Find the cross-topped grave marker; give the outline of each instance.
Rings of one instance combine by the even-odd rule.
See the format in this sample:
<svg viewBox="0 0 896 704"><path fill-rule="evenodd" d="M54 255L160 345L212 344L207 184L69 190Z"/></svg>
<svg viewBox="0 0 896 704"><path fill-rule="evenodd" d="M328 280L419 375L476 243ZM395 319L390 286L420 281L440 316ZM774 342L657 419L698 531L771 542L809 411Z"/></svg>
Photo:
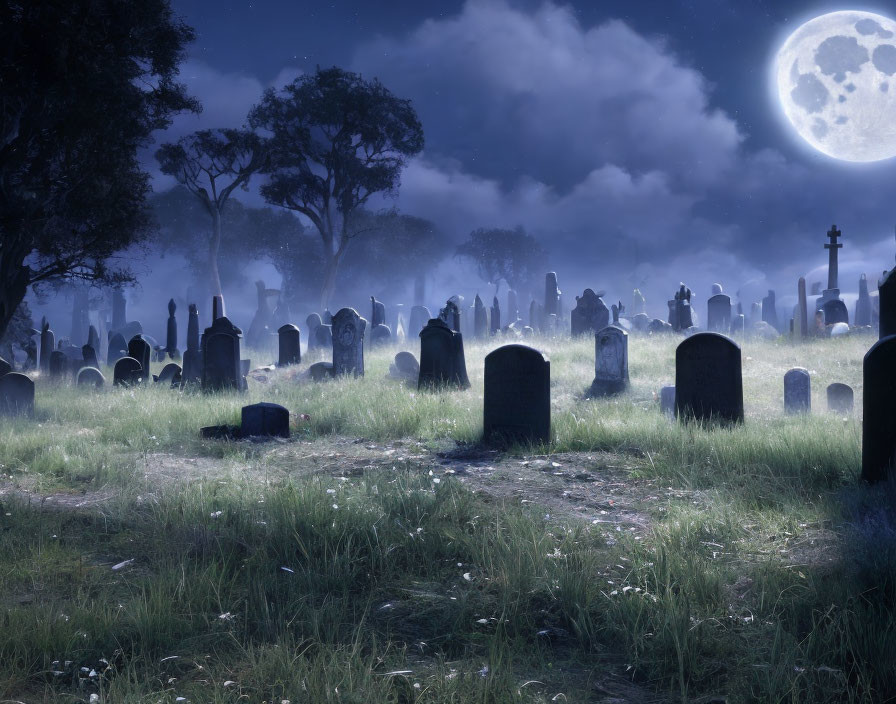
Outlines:
<svg viewBox="0 0 896 704"><path fill-rule="evenodd" d="M826 233L831 242L824 244L824 248L829 251L828 284L828 290L838 289L838 250L844 246L836 240L843 234L833 224L831 230Z"/></svg>

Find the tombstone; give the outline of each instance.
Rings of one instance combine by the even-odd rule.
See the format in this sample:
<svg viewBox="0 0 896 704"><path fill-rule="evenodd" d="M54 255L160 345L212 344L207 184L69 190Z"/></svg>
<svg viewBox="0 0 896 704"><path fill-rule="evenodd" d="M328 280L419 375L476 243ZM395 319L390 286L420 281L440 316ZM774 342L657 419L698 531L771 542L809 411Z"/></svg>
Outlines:
<svg viewBox="0 0 896 704"><path fill-rule="evenodd" d="M325 309L321 317L322 319L322 324L332 326L333 319L333 315L330 313L329 309Z"/></svg>
<svg viewBox="0 0 896 704"><path fill-rule="evenodd" d="M550 363L539 351L523 345L511 344L496 349L485 357L484 406L484 440L488 443L502 445L517 443L549 443L551 439L550 408Z"/></svg>
<svg viewBox="0 0 896 704"><path fill-rule="evenodd" d="M390 366L389 378L410 381L418 382L419 378L420 366L413 354L407 351L403 351L396 354L393 362Z"/></svg>
<svg viewBox="0 0 896 704"><path fill-rule="evenodd" d="M183 364L181 378L183 384L200 382L202 374L202 363L199 334L199 316L196 304L189 304L189 311L187 335L187 348L183 355Z"/></svg>
<svg viewBox="0 0 896 704"><path fill-rule="evenodd" d="M508 289L507 294L507 317L508 323L512 323L519 319L518 299L517 292L513 289Z"/></svg>
<svg viewBox="0 0 896 704"><path fill-rule="evenodd" d="M93 367L98 368L99 364L95 349L89 344L85 344L82 348L82 356L83 366L88 367Z"/></svg>
<svg viewBox="0 0 896 704"><path fill-rule="evenodd" d="M244 381L240 361L240 341L242 332L226 316L215 319L210 327L205 330L202 337L201 348L202 363L201 384L203 391L244 390Z"/></svg>
<svg viewBox="0 0 896 704"><path fill-rule="evenodd" d="M711 287L711 296L723 294L723 286L719 283L713 283Z"/></svg>
<svg viewBox="0 0 896 704"><path fill-rule="evenodd" d="M308 351L322 346L318 344L317 334L317 330L322 324L321 316L316 313L310 313L306 319L306 325L308 333ZM325 347L329 348L329 344Z"/></svg>
<svg viewBox="0 0 896 704"><path fill-rule="evenodd" d="M679 291L674 296L673 300L669 301L670 312L669 321L675 331L681 331L693 326L693 317L690 303L692 295L691 290L681 283Z"/></svg>
<svg viewBox="0 0 896 704"><path fill-rule="evenodd" d="M408 335L418 336L420 331L425 327L428 321L432 316L428 308L421 305L414 305L411 310L408 331Z"/></svg>
<svg viewBox="0 0 896 704"><path fill-rule="evenodd" d="M50 367L50 355L55 349L55 335L49 327L49 323L44 321L42 325L40 337L40 369L42 373L49 373Z"/></svg>
<svg viewBox="0 0 896 704"><path fill-rule="evenodd" d="M240 437L290 437L289 420L289 411L283 406L272 403L263 402L242 407L241 416Z"/></svg>
<svg viewBox="0 0 896 704"><path fill-rule="evenodd" d="M741 348L729 338L715 332L700 332L687 338L676 348L676 416L681 419L693 419L700 422L709 421L727 423L741 423L744 419L741 356Z"/></svg>
<svg viewBox="0 0 896 704"><path fill-rule="evenodd" d="M776 298L774 290L768 290L767 296L762 299L761 308L761 320L767 323L778 331L778 319L776 307Z"/></svg>
<svg viewBox="0 0 896 704"><path fill-rule="evenodd" d="M226 316L224 301L223 295L214 295L212 301L212 323L218 319Z"/></svg>
<svg viewBox="0 0 896 704"><path fill-rule="evenodd" d="M370 343L371 347L375 347L387 345L392 342L392 332L389 326L382 324L378 324L372 328L370 335Z"/></svg>
<svg viewBox="0 0 896 704"><path fill-rule="evenodd" d="M798 309L794 327L799 330L799 337L807 337L809 334L808 309L805 278L800 277L798 281L798 302L797 307Z"/></svg>
<svg viewBox="0 0 896 704"><path fill-rule="evenodd" d="M460 333L460 310L458 304L454 300L450 299L446 303L446 307L440 310L439 318L445 321L449 328L455 332Z"/></svg>
<svg viewBox="0 0 896 704"><path fill-rule="evenodd" d="M109 342L107 356L107 364L114 365L120 358L128 356L128 345L123 336L119 333L114 333Z"/></svg>
<svg viewBox="0 0 896 704"><path fill-rule="evenodd" d="M811 388L809 372L803 368L793 368L784 374L784 409L787 414L809 413L811 409Z"/></svg>
<svg viewBox="0 0 896 704"><path fill-rule="evenodd" d="M675 414L675 386L671 385L667 385L660 388L660 402L661 412L668 417L673 417Z"/></svg>
<svg viewBox="0 0 896 704"><path fill-rule="evenodd" d="M149 375L152 348L148 341L141 335L137 335L128 342L127 349L128 356L133 358L140 362L142 369Z"/></svg>
<svg viewBox="0 0 896 704"><path fill-rule="evenodd" d="M667 333L673 331L673 326L665 321L655 318L650 321L647 326L647 332L650 334Z"/></svg>
<svg viewBox="0 0 896 704"><path fill-rule="evenodd" d="M178 332L177 325L177 321L175 317L176 305L173 298L169 300L168 306L169 316L167 321L166 336L166 345L164 351L171 359L178 359L180 355L177 345Z"/></svg>
<svg viewBox="0 0 896 704"><path fill-rule="evenodd" d="M634 315L646 315L646 300L641 291L636 288L633 292L633 304L632 309Z"/></svg>
<svg viewBox="0 0 896 704"><path fill-rule="evenodd" d="M826 389L828 409L829 412L851 414L854 406L854 396L853 389L848 385L836 382L829 385Z"/></svg>
<svg viewBox="0 0 896 704"><path fill-rule="evenodd" d="M33 415L34 409L35 386L33 381L26 375L15 372L11 372L0 377L0 413L7 415Z"/></svg>
<svg viewBox="0 0 896 704"><path fill-rule="evenodd" d="M864 356L863 365L862 477L864 481L875 482L891 478L896 457L896 386L896 336L888 336L875 343Z"/></svg>
<svg viewBox="0 0 896 704"><path fill-rule="evenodd" d="M367 321L352 308L342 308L333 316L332 335L333 363L333 373L337 376L347 374L358 376L364 376L364 337Z"/></svg>
<svg viewBox="0 0 896 704"><path fill-rule="evenodd" d="M13 371L12 365L9 362L2 358L0 358L0 377L1 377Z"/></svg>
<svg viewBox="0 0 896 704"><path fill-rule="evenodd" d="M570 314L570 325L571 335L575 337L594 334L608 326L610 322L610 311L602 299L592 289L588 288L583 292L582 296L576 296L576 305Z"/></svg>
<svg viewBox="0 0 896 704"><path fill-rule="evenodd" d="M318 362L311 365L308 370L308 376L315 382L333 378L333 367L332 363L326 362Z"/></svg>
<svg viewBox="0 0 896 704"><path fill-rule="evenodd" d="M892 335L896 334L896 268L884 273L884 274L878 285L879 325L879 339L883 339Z"/></svg>
<svg viewBox="0 0 896 704"><path fill-rule="evenodd" d="M296 325L290 324L285 324L278 329L278 342L279 354L277 367L282 367L299 364L301 361L301 354L300 349L301 335L300 330Z"/></svg>
<svg viewBox="0 0 896 704"><path fill-rule="evenodd" d="M645 313L638 313L632 317L631 323L632 325L632 329L637 332L647 332L650 319Z"/></svg>
<svg viewBox="0 0 896 704"><path fill-rule="evenodd" d="M497 296L493 296L493 303L489 311L489 332L492 336L498 333L501 329L501 316L499 302Z"/></svg>
<svg viewBox="0 0 896 704"><path fill-rule="evenodd" d="M483 339L489 336L489 323L487 311L478 293L474 300L474 339Z"/></svg>
<svg viewBox="0 0 896 704"><path fill-rule="evenodd" d="M847 308L844 302L838 299L832 299L824 303L822 307L822 311L824 315L824 322L825 326L831 325L842 322L848 325L849 321Z"/></svg>
<svg viewBox="0 0 896 704"><path fill-rule="evenodd" d="M385 307L383 303L375 299L375 297L371 296L372 311L371 328L374 328L378 325L386 325L386 314Z"/></svg>
<svg viewBox="0 0 896 704"><path fill-rule="evenodd" d="M126 309L127 303L123 291L121 287L115 287L112 291L112 315L111 326L112 330L118 330L125 326L127 322L127 316Z"/></svg>
<svg viewBox="0 0 896 704"><path fill-rule="evenodd" d="M420 332L421 348L419 368L418 388L439 388L447 386L465 389L470 387L466 369L462 334L452 330L444 320L438 318L430 320L425 328Z"/></svg>
<svg viewBox="0 0 896 704"><path fill-rule="evenodd" d="M718 293L709 298L707 302L707 330L714 332L726 333L731 330L731 313L732 309L730 297L722 293Z"/></svg>
<svg viewBox="0 0 896 704"><path fill-rule="evenodd" d="M145 379L145 374L143 368L138 360L127 356L117 360L113 368L113 386L129 386L137 384L141 382Z"/></svg>
<svg viewBox="0 0 896 704"><path fill-rule="evenodd" d="M155 379L156 383L163 384L168 384L172 386L179 386L182 382L182 375L183 371L181 366L173 362L164 366L160 373Z"/></svg>
<svg viewBox="0 0 896 704"><path fill-rule="evenodd" d="M76 384L80 387L85 386L97 388L103 388L106 382L105 378L98 368L90 366L86 366L78 371Z"/></svg>
<svg viewBox="0 0 896 704"><path fill-rule="evenodd" d="M545 295L543 307L543 316L555 315L560 316L560 298L561 292L558 286L557 276L555 272L548 272L545 277Z"/></svg>
<svg viewBox="0 0 896 704"><path fill-rule="evenodd" d="M604 397L618 394L626 390L629 383L628 360L628 334L618 326L610 325L595 334L595 377L590 389L590 395L594 397Z"/></svg>
<svg viewBox="0 0 896 704"><path fill-rule="evenodd" d="M544 328L544 312L542 306L537 301L532 300L530 304L529 313L529 325L533 330L540 331Z"/></svg>
<svg viewBox="0 0 896 704"><path fill-rule="evenodd" d="M869 293L866 275L863 273L860 278L859 283L859 294L855 305L854 324L857 326L870 326L872 323L872 305Z"/></svg>
<svg viewBox="0 0 896 704"><path fill-rule="evenodd" d="M69 364L69 360L66 354L59 350L54 350L50 353L48 373L50 378L59 381L70 372Z"/></svg>

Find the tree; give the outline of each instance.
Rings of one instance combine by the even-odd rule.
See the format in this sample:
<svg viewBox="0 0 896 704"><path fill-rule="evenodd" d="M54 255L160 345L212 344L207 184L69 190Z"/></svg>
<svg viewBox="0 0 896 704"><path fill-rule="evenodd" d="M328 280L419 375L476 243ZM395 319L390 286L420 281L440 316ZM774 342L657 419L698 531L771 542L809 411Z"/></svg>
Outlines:
<svg viewBox="0 0 896 704"><path fill-rule="evenodd" d="M496 285L495 295L497 295L501 280L506 281L511 288L517 289L533 279L544 266L546 253L538 241L521 227L514 229L478 229L472 232L468 240L457 247L455 256L468 257L476 263L479 275L485 282Z"/></svg>
<svg viewBox="0 0 896 704"><path fill-rule="evenodd" d="M0 337L5 331L29 287L60 279L79 279L105 283L127 281L131 274L113 255L145 237L151 227L144 203L149 190L148 177L138 166L137 149L148 144L152 131L167 127L174 112L200 109L175 80L185 45L193 39L193 30L172 15L169 0L42 0L38 2L4 2L0 8Z"/></svg>
<svg viewBox="0 0 896 704"><path fill-rule="evenodd" d="M211 295L222 295L218 261L222 235L222 212L232 193L238 186L247 191L250 177L264 166L265 152L263 140L256 134L247 130L227 129L201 130L182 138L176 143L167 143L158 149L155 155L163 173L173 176L197 198L211 219L211 226L207 240L207 264Z"/></svg>
<svg viewBox="0 0 896 704"><path fill-rule="evenodd" d="M367 81L357 74L333 67L296 79L279 93L270 88L249 114L250 125L270 134L269 180L260 190L268 202L297 212L309 219L319 234L323 245L324 273L321 295L321 309L326 308L332 295L339 265L351 240L363 232L352 219L375 193L395 194L399 186L401 172L408 158L420 152L424 142L422 127L409 101L397 98L376 80Z"/></svg>

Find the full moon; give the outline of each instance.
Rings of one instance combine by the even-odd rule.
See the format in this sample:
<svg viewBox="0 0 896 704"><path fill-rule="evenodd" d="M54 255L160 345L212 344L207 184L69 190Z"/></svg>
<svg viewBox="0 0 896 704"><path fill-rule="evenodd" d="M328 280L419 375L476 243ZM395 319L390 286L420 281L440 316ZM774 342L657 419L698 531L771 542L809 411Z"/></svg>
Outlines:
<svg viewBox="0 0 896 704"><path fill-rule="evenodd" d="M784 43L777 55L776 70L778 93L785 114L800 136L816 149L829 156L850 162L872 162L896 156L896 22L881 15L860 11L839 11L817 17L800 26Z"/></svg>

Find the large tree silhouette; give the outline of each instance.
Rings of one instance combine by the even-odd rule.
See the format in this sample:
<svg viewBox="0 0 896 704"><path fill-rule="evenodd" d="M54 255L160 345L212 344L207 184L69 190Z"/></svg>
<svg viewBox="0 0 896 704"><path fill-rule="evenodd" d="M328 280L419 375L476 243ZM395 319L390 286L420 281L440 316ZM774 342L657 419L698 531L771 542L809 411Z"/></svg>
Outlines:
<svg viewBox="0 0 896 704"><path fill-rule="evenodd" d="M169 0L44 0L0 5L0 337L31 286L67 278L116 283L130 278L130 273L113 255L143 238L151 228L144 201L149 190L148 178L137 162L137 149L147 144L152 131L166 128L174 111L200 109L175 80L185 46L193 37L193 30L172 15Z"/></svg>
<svg viewBox="0 0 896 704"><path fill-rule="evenodd" d="M279 92L269 89L250 113L250 125L270 134L269 180L260 190L268 202L296 211L310 220L319 234L323 245L324 272L320 304L322 309L327 307L334 289L338 268L352 239L365 232L354 220L355 213L375 194L394 194L399 187L401 171L407 159L422 151L424 140L422 127L409 101L397 98L376 80L367 81L359 75L334 67L300 77Z"/></svg>

